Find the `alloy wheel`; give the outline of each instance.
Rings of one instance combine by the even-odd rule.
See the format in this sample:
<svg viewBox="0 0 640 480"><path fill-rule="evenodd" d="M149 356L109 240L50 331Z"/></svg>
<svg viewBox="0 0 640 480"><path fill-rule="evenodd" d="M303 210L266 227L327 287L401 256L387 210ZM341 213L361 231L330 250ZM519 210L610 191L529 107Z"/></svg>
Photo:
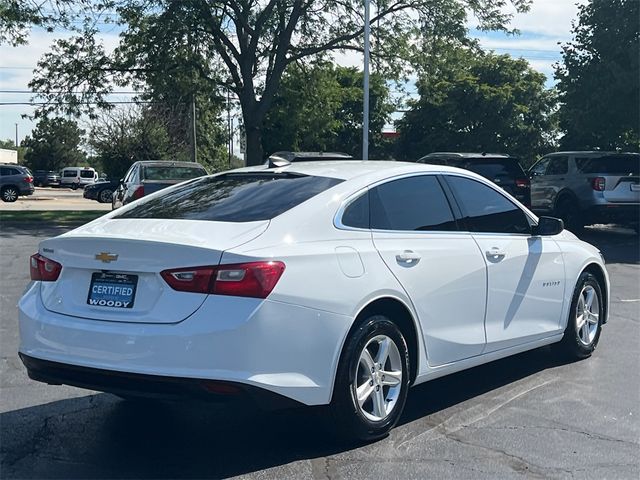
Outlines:
<svg viewBox="0 0 640 480"><path fill-rule="evenodd" d="M598 296L594 288L590 285L585 285L582 290L579 297L576 309L576 329L578 337L581 343L586 346L590 345L594 340L598 329L600 309Z"/></svg>
<svg viewBox="0 0 640 480"><path fill-rule="evenodd" d="M18 192L15 188L11 187L7 187L9 188L4 189L2 193L2 197L5 202L13 202L17 200L18 196Z"/></svg>
<svg viewBox="0 0 640 480"><path fill-rule="evenodd" d="M398 347L392 339L385 335L379 335L370 339L361 352L353 385L358 407L363 415L370 421L380 421L386 418L396 406L402 387L402 359Z"/></svg>

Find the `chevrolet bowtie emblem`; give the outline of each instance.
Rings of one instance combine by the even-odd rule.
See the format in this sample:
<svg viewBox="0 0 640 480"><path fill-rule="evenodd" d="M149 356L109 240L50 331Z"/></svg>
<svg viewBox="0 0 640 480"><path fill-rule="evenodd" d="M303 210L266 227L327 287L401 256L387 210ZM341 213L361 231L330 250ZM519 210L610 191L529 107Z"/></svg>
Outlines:
<svg viewBox="0 0 640 480"><path fill-rule="evenodd" d="M106 252L102 252L100 253L95 255L95 259L107 263L118 260L118 254L113 254Z"/></svg>

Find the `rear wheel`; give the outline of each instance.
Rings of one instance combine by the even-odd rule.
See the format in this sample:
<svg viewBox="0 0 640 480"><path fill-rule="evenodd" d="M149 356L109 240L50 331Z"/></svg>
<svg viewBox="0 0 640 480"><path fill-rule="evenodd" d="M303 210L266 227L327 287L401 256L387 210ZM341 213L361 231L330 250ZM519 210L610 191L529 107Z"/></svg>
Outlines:
<svg viewBox="0 0 640 480"><path fill-rule="evenodd" d="M554 212L555 216L563 220L565 228L575 233L581 231L584 227L584 220L577 202L566 196L559 199Z"/></svg>
<svg viewBox="0 0 640 480"><path fill-rule="evenodd" d="M72 184L71 184L70 188L73 190L77 190L79 185L78 183L74 183Z"/></svg>
<svg viewBox="0 0 640 480"><path fill-rule="evenodd" d="M573 359L581 359L589 357L597 346L601 333L604 310L603 297L601 287L595 276L587 272L583 272L579 278L574 291L569 317L562 341L559 345L562 353Z"/></svg>
<svg viewBox="0 0 640 480"><path fill-rule="evenodd" d="M19 192L17 188L13 186L7 186L2 189L2 190L0 194L1 197L4 202L14 202L18 199L19 195Z"/></svg>
<svg viewBox="0 0 640 480"><path fill-rule="evenodd" d="M336 430L343 437L367 441L374 440L385 436L398 421L404 407L409 386L409 357L406 342L398 327L389 319L382 315L374 315L363 320L346 342L337 372L333 398L330 409L335 421Z"/></svg>
<svg viewBox="0 0 640 480"><path fill-rule="evenodd" d="M107 188L101 191L98 195L98 199L99 203L110 203L112 200L113 191L111 189Z"/></svg>

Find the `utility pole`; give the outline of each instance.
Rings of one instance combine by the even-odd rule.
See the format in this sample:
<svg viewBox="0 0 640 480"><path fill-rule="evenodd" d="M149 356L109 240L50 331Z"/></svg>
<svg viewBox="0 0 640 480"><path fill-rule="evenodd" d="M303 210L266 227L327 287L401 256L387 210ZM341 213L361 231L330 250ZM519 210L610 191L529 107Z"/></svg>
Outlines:
<svg viewBox="0 0 640 480"><path fill-rule="evenodd" d="M230 90L231 89L227 88L227 120L228 126L227 124L228 130L228 163L231 167L232 156L233 134L232 130L231 109Z"/></svg>
<svg viewBox="0 0 640 480"><path fill-rule="evenodd" d="M195 95L196 94L192 93L191 106L192 139L191 146L191 153L192 161L195 162L197 161L197 149L196 126L196 112Z"/></svg>
<svg viewBox="0 0 640 480"><path fill-rule="evenodd" d="M17 149L18 147L18 123L15 123L15 145Z"/></svg>
<svg viewBox="0 0 640 480"><path fill-rule="evenodd" d="M369 140L369 71L370 49L370 0L364 0L365 13L364 17L364 83L363 88L364 92L363 105L363 129L362 152L362 160L368 160Z"/></svg>

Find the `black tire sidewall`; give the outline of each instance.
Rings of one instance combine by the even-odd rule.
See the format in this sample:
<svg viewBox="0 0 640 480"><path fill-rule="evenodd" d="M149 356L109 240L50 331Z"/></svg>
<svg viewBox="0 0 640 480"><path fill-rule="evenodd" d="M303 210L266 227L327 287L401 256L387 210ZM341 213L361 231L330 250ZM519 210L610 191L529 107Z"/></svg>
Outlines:
<svg viewBox="0 0 640 480"><path fill-rule="evenodd" d="M108 203L112 201L112 199L113 191L109 189L104 189L103 191L102 189L98 195L98 199L99 203ZM105 192L111 192L110 198L108 200L104 200L103 197L103 196Z"/></svg>
<svg viewBox="0 0 640 480"><path fill-rule="evenodd" d="M409 386L409 356L406 342L400 330L390 319L382 315L373 315L363 320L353 331L345 343L338 368L334 389L333 399L330 406L338 432L341 436L359 440L369 441L384 437L397 423L400 418L405 404ZM353 385L361 353L370 339L378 335L386 335L394 341L403 360L402 371L402 387L396 405L391 413L384 419L380 421L371 421L364 416L358 406Z"/></svg>
<svg viewBox="0 0 640 480"><path fill-rule="evenodd" d="M572 357L580 359L589 357L597 346L601 334L604 311L604 304L601 286L595 276L588 272L583 272L580 276L576 284L574 291L566 329L564 334L563 341L567 351ZM580 340L576 329L577 313L577 306L581 292L586 285L592 286L596 292L599 305L599 310L598 327L594 338L590 345L584 345Z"/></svg>

